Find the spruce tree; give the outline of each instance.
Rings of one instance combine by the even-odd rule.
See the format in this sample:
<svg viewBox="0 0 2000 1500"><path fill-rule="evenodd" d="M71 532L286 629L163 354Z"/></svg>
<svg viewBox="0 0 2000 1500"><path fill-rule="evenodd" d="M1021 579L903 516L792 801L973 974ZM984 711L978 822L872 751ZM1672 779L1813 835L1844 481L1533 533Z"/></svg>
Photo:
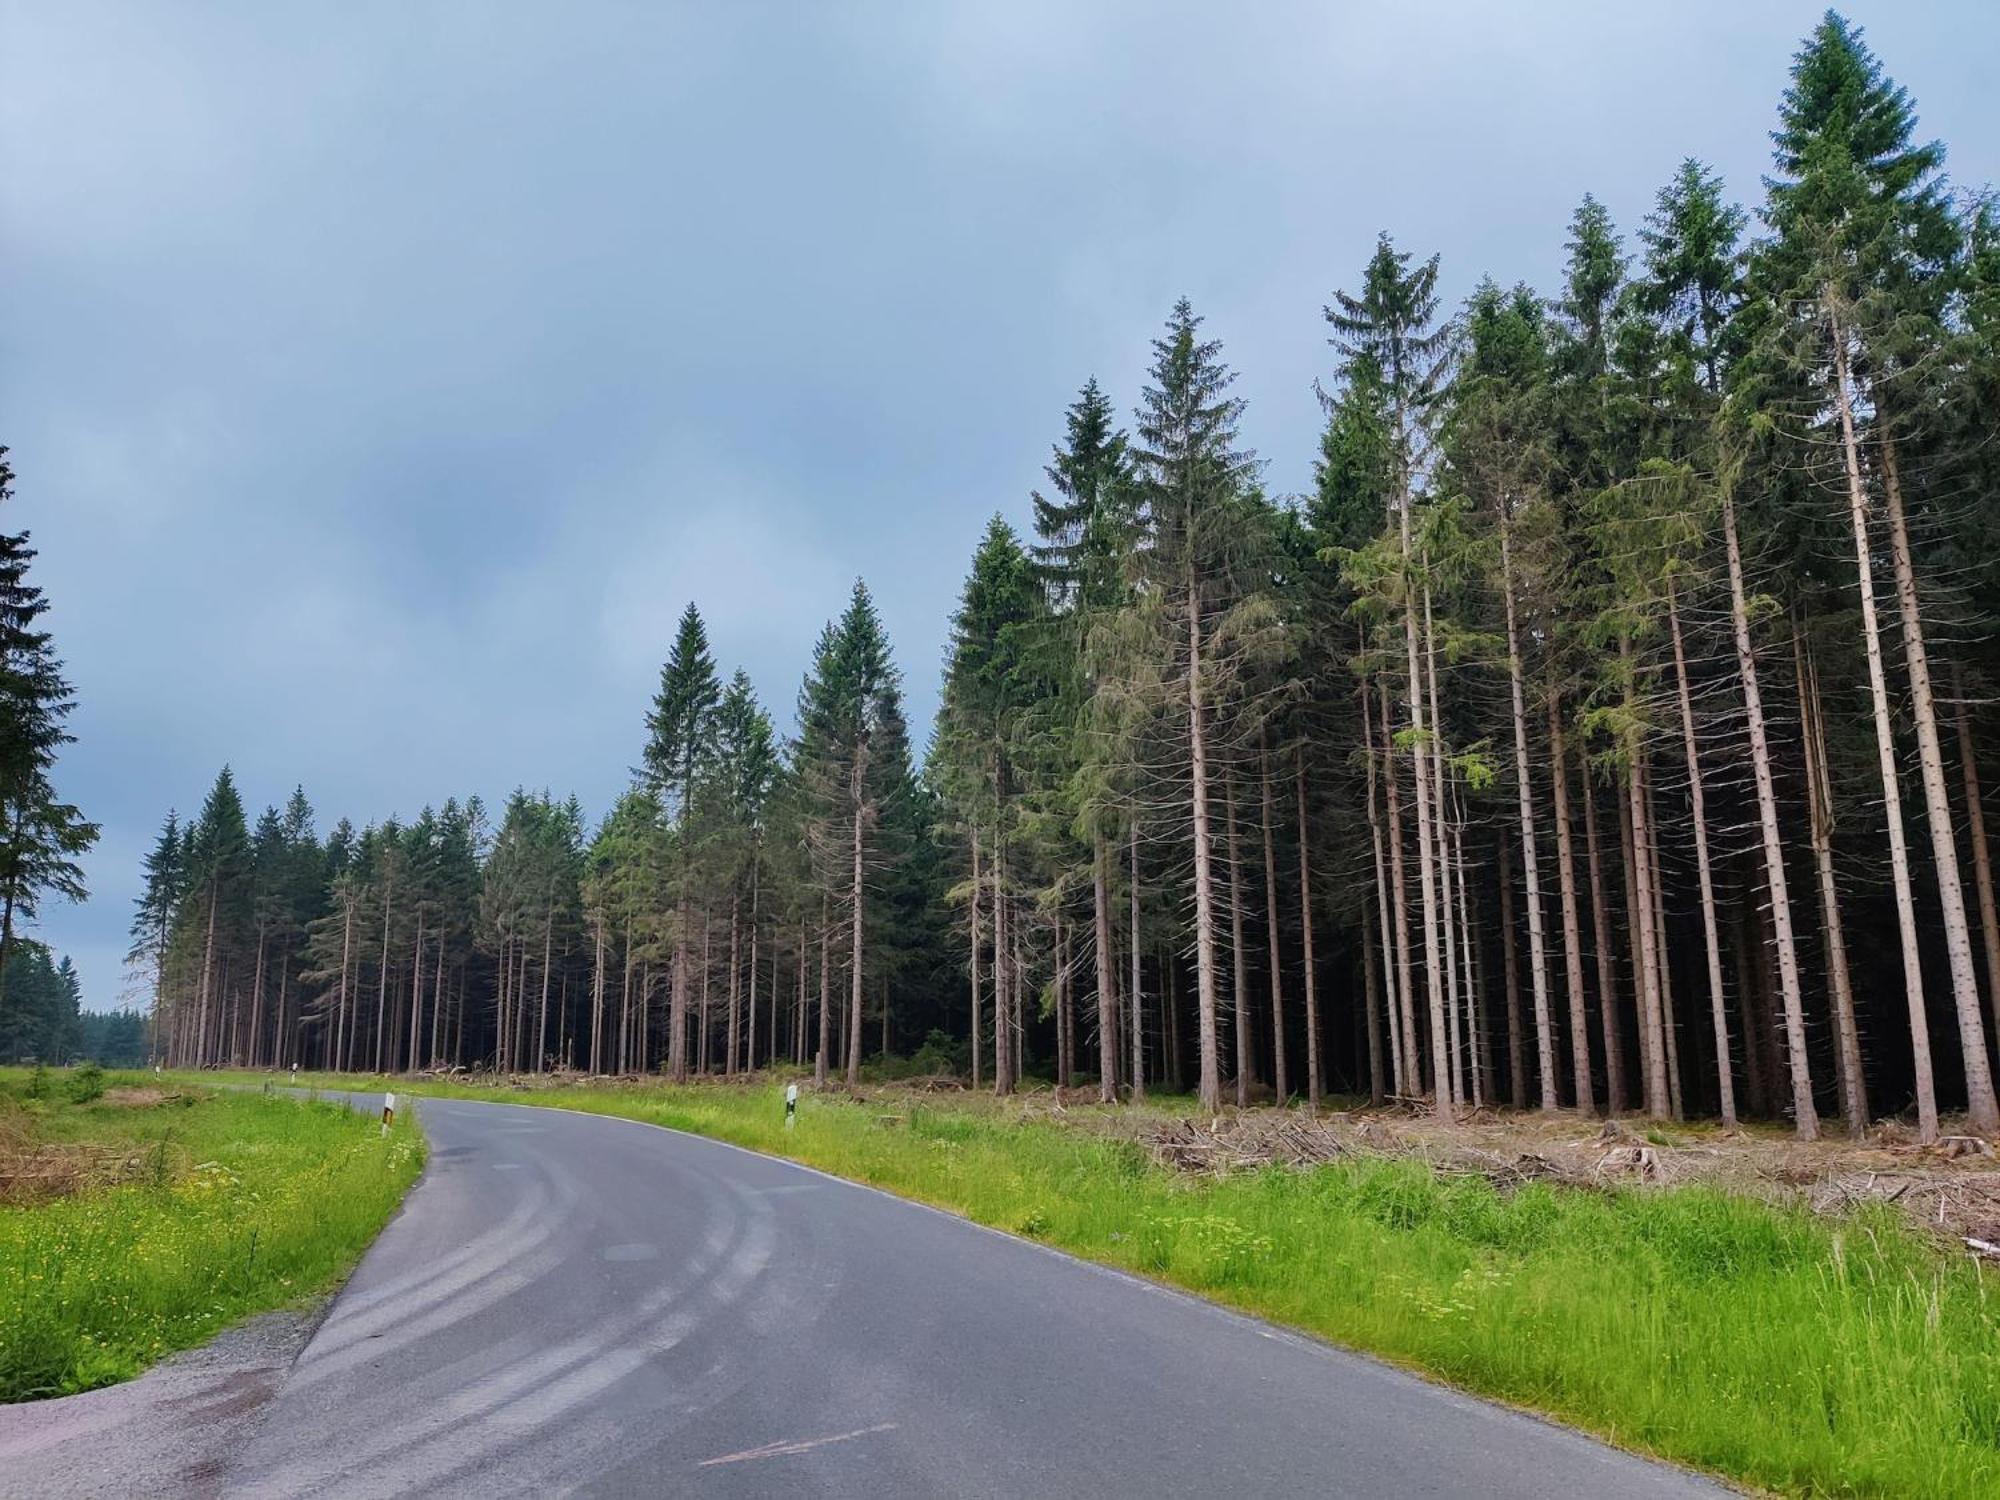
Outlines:
<svg viewBox="0 0 2000 1500"><path fill-rule="evenodd" d="M1642 309L1663 321L1699 367L1710 392L1721 390L1720 366L1725 355L1724 334L1735 305L1741 274L1740 238L1747 219L1742 208L1725 200L1721 178L1695 158L1686 158L1659 197L1640 234L1645 247L1646 279L1640 284Z"/></svg>
<svg viewBox="0 0 2000 1500"><path fill-rule="evenodd" d="M966 832L971 865L967 907L971 924L973 1043L977 1057L980 1006L978 971L982 918L988 913L993 926L995 1092L1006 1094L1014 1089L1018 1024L1011 1011L1009 920L1017 920L1016 885L1022 863L1018 762L1024 718L1033 705L1028 663L1038 644L1032 628L1047 615L1037 571L1011 527L997 514L989 523L971 565L952 624L933 761L934 779Z"/></svg>
<svg viewBox="0 0 2000 1500"><path fill-rule="evenodd" d="M1323 313L1351 378L1355 370L1379 376L1390 419L1390 464L1395 573L1370 565L1365 572L1391 580L1399 598L1404 652L1405 741L1411 752L1416 807L1423 960L1430 1026L1431 1081L1435 1107L1448 1119L1452 1112L1452 1060L1447 1050L1441 895L1437 837L1444 811L1435 805L1435 727L1427 724L1422 666L1429 637L1423 625L1424 564L1415 544L1414 508L1420 475L1427 461L1426 419L1442 383L1448 330L1436 325L1438 256L1416 264L1384 234L1365 270L1360 295L1339 292ZM1406 966L1400 980L1403 995L1413 995L1413 980Z"/></svg>
<svg viewBox="0 0 2000 1500"><path fill-rule="evenodd" d="M1206 1109L1220 1106L1219 1002L1212 813L1216 712L1225 706L1233 674L1230 616L1251 592L1245 581L1255 574L1252 516L1247 501L1257 472L1255 455L1237 444L1242 402L1227 393L1236 376L1222 360L1220 342L1200 338L1200 320L1183 297L1153 344L1153 360L1136 419L1135 460L1142 506L1137 562L1141 600L1134 608L1145 634L1134 638L1158 669L1158 708L1179 747L1170 779L1183 790L1192 837L1200 1099Z"/></svg>
<svg viewBox="0 0 2000 1500"><path fill-rule="evenodd" d="M177 913L185 891L184 842L176 812L169 810L154 845L143 861L143 889L134 902L135 909L130 930L131 944L126 956L127 964L143 971L152 993L151 1011L156 1018L164 1018L167 955Z"/></svg>
<svg viewBox="0 0 2000 1500"><path fill-rule="evenodd" d="M60 750L74 739L65 726L75 700L49 633L39 623L49 607L41 589L28 581L29 567L36 555L27 532L0 532L0 1005L4 1005L6 964L20 923L33 921L46 894L78 902L87 896L79 858L96 843L99 830L75 806L60 800L50 779ZM12 497L13 472L0 446L0 507Z"/></svg>
<svg viewBox="0 0 2000 1500"><path fill-rule="evenodd" d="M643 774L677 830L675 865L679 885L669 1022L669 1067L676 1081L688 1076L687 1031L693 913L693 856L690 815L697 777L714 750L714 715L721 698L721 687L698 608L691 602L684 611L646 724L648 737L643 754Z"/></svg>

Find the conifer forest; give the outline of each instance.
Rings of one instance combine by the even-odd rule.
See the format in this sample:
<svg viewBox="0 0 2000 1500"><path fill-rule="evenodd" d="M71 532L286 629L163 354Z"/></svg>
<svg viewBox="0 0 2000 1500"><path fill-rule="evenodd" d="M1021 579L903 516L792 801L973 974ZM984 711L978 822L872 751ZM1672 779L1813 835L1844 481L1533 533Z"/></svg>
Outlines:
<svg viewBox="0 0 2000 1500"><path fill-rule="evenodd" d="M1031 1076L1111 1102L1192 1091L1203 1105L1419 1100L1444 1118L1487 1108L1781 1121L1806 1138L1903 1116L1919 1135L1999 1132L2000 916L1984 790L2000 779L2000 201L1952 182L1912 100L1848 22L1829 12L1792 61L1763 182L1726 182L1699 159L1682 162L1641 223L1619 224L1590 196L1548 234L1567 249L1559 285L1479 284L1461 306L1441 294L1441 266L1477 252L1383 235L1365 264L1326 267L1325 306L1297 310L1325 338L1317 453L1249 452L1228 337L1185 299L1164 312L1140 389L1081 388L1021 450L1047 453L1046 482L977 538L951 627L935 724L907 723L900 662L865 583L833 601L792 705L764 704L689 603L649 703L631 704L630 787L608 810L526 787L494 802L455 788L420 810L247 808L229 768L160 825L131 932L165 1065L728 1075L785 1063L852 1086L877 1057L1009 1094ZM88 826L33 775L0 812L45 836L6 863L0 960L33 893L63 886ZM0 761L46 766L61 724L48 716Z"/></svg>

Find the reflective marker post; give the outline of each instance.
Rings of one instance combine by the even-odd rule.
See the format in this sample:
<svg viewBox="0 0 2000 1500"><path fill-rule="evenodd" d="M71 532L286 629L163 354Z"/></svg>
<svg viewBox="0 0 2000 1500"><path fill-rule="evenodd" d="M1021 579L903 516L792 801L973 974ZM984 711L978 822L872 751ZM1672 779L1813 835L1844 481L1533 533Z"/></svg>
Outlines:
<svg viewBox="0 0 2000 1500"><path fill-rule="evenodd" d="M384 1094L382 1118L382 1132L385 1137L388 1133L393 1122L395 1107L395 1096L392 1091Z"/></svg>
<svg viewBox="0 0 2000 1500"><path fill-rule="evenodd" d="M799 1092L798 1084L794 1082L787 1085L785 1093L785 1125L787 1129L793 1128L795 1124L797 1103Z"/></svg>

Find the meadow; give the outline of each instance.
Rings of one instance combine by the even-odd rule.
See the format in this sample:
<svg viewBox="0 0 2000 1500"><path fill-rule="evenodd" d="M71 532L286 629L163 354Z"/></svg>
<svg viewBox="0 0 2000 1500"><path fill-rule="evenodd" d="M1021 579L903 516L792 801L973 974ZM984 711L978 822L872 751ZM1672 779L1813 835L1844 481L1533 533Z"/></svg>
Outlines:
<svg viewBox="0 0 2000 1500"><path fill-rule="evenodd" d="M0 1402L70 1394L129 1378L164 1355L198 1344L243 1317L312 1299L337 1285L394 1210L423 1165L421 1133L405 1124L384 1136L378 1123L338 1103L156 1080L153 1075L0 1069Z"/></svg>

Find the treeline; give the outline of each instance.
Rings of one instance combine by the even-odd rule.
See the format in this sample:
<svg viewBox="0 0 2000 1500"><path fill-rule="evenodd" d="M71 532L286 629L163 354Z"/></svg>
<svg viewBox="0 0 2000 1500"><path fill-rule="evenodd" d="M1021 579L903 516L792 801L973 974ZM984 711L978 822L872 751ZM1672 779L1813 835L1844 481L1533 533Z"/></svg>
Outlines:
<svg viewBox="0 0 2000 1500"><path fill-rule="evenodd" d="M147 863L130 954L154 985L156 1046L171 1065L314 1066L379 1071L463 1066L728 1073L777 1059L830 1059L856 1080L863 1055L921 1035L949 978L940 973L929 798L913 772L897 674L870 595L858 583L844 615L826 628L798 698L798 735L782 747L742 671L721 680L697 609L686 610L646 723L633 785L592 832L577 801L517 790L494 820L476 796L358 830L343 819L322 839L303 790L251 823L226 767L191 823L169 814Z"/></svg>
<svg viewBox="0 0 2000 1500"><path fill-rule="evenodd" d="M44 944L22 943L8 969L4 1007L0 1007L0 1058L16 1064L37 1063L64 1066L88 1060L109 1068L136 1068L145 1065L151 1056L148 1014L131 1006L104 1013L82 1009L80 977L67 955L53 960Z"/></svg>
<svg viewBox="0 0 2000 1500"><path fill-rule="evenodd" d="M2000 219L1990 198L1951 193L1909 101L1842 18L1829 13L1794 60L1757 227L1708 167L1684 162L1628 247L1596 199L1577 208L1556 295L1485 281L1454 315L1440 305L1440 262L1381 243L1326 309L1325 425L1308 493L1281 497L1243 442L1231 368L1185 300L1167 320L1129 429L1094 380L1071 405L1024 535L996 516L978 546L953 625L939 723L914 770L894 666L865 589L823 634L783 744L740 675L723 685L691 607L663 673L633 787L590 836L576 805L517 793L491 830L477 801L318 842L302 798L248 830L226 774L191 831L169 824L150 868L139 955L158 970L160 1032L176 1060L729 1072L777 1058L844 1070L942 1032L976 1082L1007 1092L1032 1072L1115 1099L1192 1083L1204 1104L1353 1092L1455 1112L1492 1105L1789 1118L1801 1134L1903 1111L1927 1139L1947 1107L1997 1131L1991 1047L2000 1026L2000 936L1983 808L2000 466Z"/></svg>
<svg viewBox="0 0 2000 1500"><path fill-rule="evenodd" d="M81 1009L81 989L76 970L68 957L54 958L43 944L30 941L18 943L7 965L0 997L0 1057L13 1062L35 1061L60 1065L92 1054L85 1023L98 1018L85 1016Z"/></svg>

